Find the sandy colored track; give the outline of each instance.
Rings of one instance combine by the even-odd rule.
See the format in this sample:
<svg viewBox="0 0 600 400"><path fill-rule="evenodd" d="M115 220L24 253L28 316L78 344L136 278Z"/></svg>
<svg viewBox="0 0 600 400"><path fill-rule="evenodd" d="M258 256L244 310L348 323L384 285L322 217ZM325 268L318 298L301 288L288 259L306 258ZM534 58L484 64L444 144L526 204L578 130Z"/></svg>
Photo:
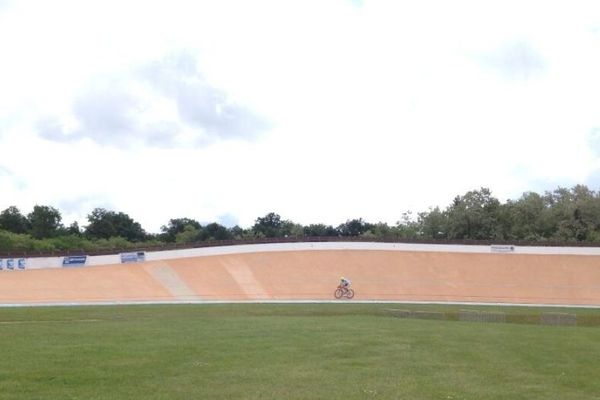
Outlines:
<svg viewBox="0 0 600 400"><path fill-rule="evenodd" d="M313 250L251 253L187 258L124 265L0 272L0 304L87 302L257 300L330 300L341 275L352 280L357 300L435 301L591 305L600 305L600 256L444 253L436 252L341 250Z"/></svg>

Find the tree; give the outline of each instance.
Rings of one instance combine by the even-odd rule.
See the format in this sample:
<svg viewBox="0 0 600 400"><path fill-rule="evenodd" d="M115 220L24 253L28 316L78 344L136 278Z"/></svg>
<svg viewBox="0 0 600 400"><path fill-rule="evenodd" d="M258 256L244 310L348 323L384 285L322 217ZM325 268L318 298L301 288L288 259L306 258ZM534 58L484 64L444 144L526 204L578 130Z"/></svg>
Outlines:
<svg viewBox="0 0 600 400"><path fill-rule="evenodd" d="M348 220L343 224L339 225L337 229L341 236L359 236L371 229L374 225L367 223L361 218L358 219Z"/></svg>
<svg viewBox="0 0 600 400"><path fill-rule="evenodd" d="M141 226L141 224L135 221L128 215L122 212L117 212L119 213L114 213L113 219L113 223L117 232L117 237L122 237L130 241L136 242L145 240L146 236L145 232Z"/></svg>
<svg viewBox="0 0 600 400"><path fill-rule="evenodd" d="M304 229L302 225L294 223L294 222L287 220L285 221L284 221L280 230L280 236L283 237L298 237L303 236Z"/></svg>
<svg viewBox="0 0 600 400"><path fill-rule="evenodd" d="M439 207L435 207L427 212L422 212L418 214L418 221L420 236L424 238L430 239L447 238L448 234L448 217L446 213L441 211Z"/></svg>
<svg viewBox="0 0 600 400"><path fill-rule="evenodd" d="M551 192L547 192L545 198L549 206L550 222L554 229L554 237L563 240L571 240L584 241L597 240L600 236L600 199L598 194L583 185L577 185L570 189L559 188Z"/></svg>
<svg viewBox="0 0 600 400"><path fill-rule="evenodd" d="M28 220L25 216L21 214L20 210L15 206L11 206L6 209L0 213L0 229L15 233L22 234L26 233L30 230L30 225Z"/></svg>
<svg viewBox="0 0 600 400"><path fill-rule="evenodd" d="M361 237L370 238L388 238L392 236L393 229L386 223L380 222L375 224L370 224L370 228L366 231L361 234Z"/></svg>
<svg viewBox="0 0 600 400"><path fill-rule="evenodd" d="M201 233L199 229L192 225L186 225L182 231L176 234L175 243L193 243L199 241Z"/></svg>
<svg viewBox="0 0 600 400"><path fill-rule="evenodd" d="M238 240L251 240L255 238L255 235L252 229L244 229L236 225L230 229L230 235L231 233L233 239Z"/></svg>
<svg viewBox="0 0 600 400"><path fill-rule="evenodd" d="M193 227L197 230L200 230L202 227L200 223L193 219L185 218L178 218L174 219L170 219L168 225L161 227L162 235L163 239L167 242L176 242L176 234L183 232L188 225Z"/></svg>
<svg viewBox="0 0 600 400"><path fill-rule="evenodd" d="M303 232L304 236L313 237L326 237L337 236L338 234L337 230L330 225L320 224L312 224L307 226L303 227Z"/></svg>
<svg viewBox="0 0 600 400"><path fill-rule="evenodd" d="M385 234L388 236L399 238L408 238L413 239L419 237L421 227L418 219L414 221L411 211L407 211L402 214L401 220L397 222L395 227L390 227L390 231Z"/></svg>
<svg viewBox="0 0 600 400"><path fill-rule="evenodd" d="M89 224L85 228L85 235L94 238L101 238L106 239L117 236L116 230L112 222L111 214L115 214L102 208L96 208L87 216Z"/></svg>
<svg viewBox="0 0 600 400"><path fill-rule="evenodd" d="M572 217L577 222L581 228L575 232L577 240L594 241L600 239L600 193L597 193L589 189L583 185L576 185L572 190L574 201L574 209Z"/></svg>
<svg viewBox="0 0 600 400"><path fill-rule="evenodd" d="M203 228L202 236L202 240L227 240L232 238L232 235L227 228L217 223L210 223Z"/></svg>
<svg viewBox="0 0 600 400"><path fill-rule="evenodd" d="M126 214L121 212L117 213L100 208L95 208L88 216L89 225L86 228L85 232L87 236L98 239L108 239L114 237L121 237L131 241L142 241L146 239L146 234L139 223L136 222Z"/></svg>
<svg viewBox="0 0 600 400"><path fill-rule="evenodd" d="M446 211L448 218L448 237L454 239L487 239L498 238L499 234L497 227L497 213L500 206L500 202L492 196L490 190L486 188L482 188L478 191L469 191L463 196L457 196L450 207Z"/></svg>
<svg viewBox="0 0 600 400"><path fill-rule="evenodd" d="M516 201L509 200L504 207L510 221L510 226L507 235L507 239L528 240L537 240L551 234L545 226L544 219L544 214L546 214L546 203L543 197L536 193L532 192L526 192Z"/></svg>
<svg viewBox="0 0 600 400"><path fill-rule="evenodd" d="M269 238L278 237L282 237L281 230L284 223L281 219L280 215L272 212L265 216L257 218L254 225L252 229L258 236L263 236Z"/></svg>
<svg viewBox="0 0 600 400"><path fill-rule="evenodd" d="M62 218L60 213L56 208L48 206L42 206L36 205L28 216L28 218L31 228L31 234L34 238L38 239L54 237L62 227L61 220Z"/></svg>
<svg viewBox="0 0 600 400"><path fill-rule="evenodd" d="M66 233L69 235L81 236L81 230L76 220L66 229Z"/></svg>

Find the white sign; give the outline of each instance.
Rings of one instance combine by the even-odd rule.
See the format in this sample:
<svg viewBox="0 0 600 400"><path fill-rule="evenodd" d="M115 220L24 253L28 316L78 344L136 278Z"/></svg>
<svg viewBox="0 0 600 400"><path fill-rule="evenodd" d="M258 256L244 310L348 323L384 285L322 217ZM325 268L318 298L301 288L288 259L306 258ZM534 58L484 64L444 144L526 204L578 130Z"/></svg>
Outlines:
<svg viewBox="0 0 600 400"><path fill-rule="evenodd" d="M510 253L515 251L515 246L511 245L491 245L491 252L502 253Z"/></svg>

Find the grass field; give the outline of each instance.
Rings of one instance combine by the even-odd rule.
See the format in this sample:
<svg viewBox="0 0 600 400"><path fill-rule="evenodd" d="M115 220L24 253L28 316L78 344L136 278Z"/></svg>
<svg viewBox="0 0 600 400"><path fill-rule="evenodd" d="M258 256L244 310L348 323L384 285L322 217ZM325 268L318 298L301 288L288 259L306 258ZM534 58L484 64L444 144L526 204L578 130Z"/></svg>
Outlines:
<svg viewBox="0 0 600 400"><path fill-rule="evenodd" d="M401 306L405 309L442 311L448 314L448 319L434 321L393 317L389 310L393 304L292 304L284 305L238 304L234 305L185 305L11 308L0 309L0 399L562 399L600 399L600 326L561 327L532 324L541 311L537 309L507 308L507 320L522 323L480 323L451 321L459 306ZM600 320L600 310L567 310L581 314L585 321Z"/></svg>

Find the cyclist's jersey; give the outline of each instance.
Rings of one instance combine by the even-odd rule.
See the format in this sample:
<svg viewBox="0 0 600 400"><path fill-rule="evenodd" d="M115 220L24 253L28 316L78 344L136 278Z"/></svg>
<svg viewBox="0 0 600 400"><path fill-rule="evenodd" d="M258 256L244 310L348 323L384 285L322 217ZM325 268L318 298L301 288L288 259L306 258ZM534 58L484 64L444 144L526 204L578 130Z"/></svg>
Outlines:
<svg viewBox="0 0 600 400"><path fill-rule="evenodd" d="M341 281L341 285L344 286L350 286L351 282L347 279L342 279Z"/></svg>

